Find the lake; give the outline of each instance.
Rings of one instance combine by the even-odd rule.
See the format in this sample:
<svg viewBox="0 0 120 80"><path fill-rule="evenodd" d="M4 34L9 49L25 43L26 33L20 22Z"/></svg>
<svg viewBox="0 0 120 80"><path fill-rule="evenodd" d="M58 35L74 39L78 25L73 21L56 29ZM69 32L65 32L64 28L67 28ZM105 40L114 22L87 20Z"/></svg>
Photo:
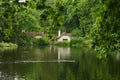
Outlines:
<svg viewBox="0 0 120 80"><path fill-rule="evenodd" d="M48 47L21 47L16 50L5 50L7 51L1 50L0 53L0 80L120 80L120 54L118 53L114 54L110 56L105 60L99 60L96 56L97 53L91 49L90 49L86 47L78 47L80 48L73 47L69 48L65 47L57 47L52 46Z"/></svg>

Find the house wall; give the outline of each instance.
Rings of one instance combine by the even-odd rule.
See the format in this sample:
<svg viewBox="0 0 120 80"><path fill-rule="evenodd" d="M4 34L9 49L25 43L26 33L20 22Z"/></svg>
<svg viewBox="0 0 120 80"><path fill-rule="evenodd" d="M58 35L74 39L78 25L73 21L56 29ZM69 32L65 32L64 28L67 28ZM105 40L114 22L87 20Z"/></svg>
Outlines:
<svg viewBox="0 0 120 80"><path fill-rule="evenodd" d="M71 39L70 36L64 36L60 37L57 41L60 41L58 42L62 41L66 40L66 41L70 42Z"/></svg>
<svg viewBox="0 0 120 80"><path fill-rule="evenodd" d="M41 36L35 36L34 38L38 39L43 37Z"/></svg>

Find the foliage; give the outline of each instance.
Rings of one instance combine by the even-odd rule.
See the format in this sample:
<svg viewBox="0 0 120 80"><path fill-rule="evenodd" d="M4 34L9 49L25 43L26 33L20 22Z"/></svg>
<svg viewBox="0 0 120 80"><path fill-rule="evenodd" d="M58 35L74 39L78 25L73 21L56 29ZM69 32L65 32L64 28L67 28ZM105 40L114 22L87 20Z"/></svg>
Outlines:
<svg viewBox="0 0 120 80"><path fill-rule="evenodd" d="M71 32L73 37L77 37L78 38L82 36L82 32L77 28L75 29L73 29L72 32Z"/></svg>
<svg viewBox="0 0 120 80"><path fill-rule="evenodd" d="M49 40L47 38L43 38L37 39L34 38L32 39L33 43L31 44L35 45L44 46L49 45Z"/></svg>
<svg viewBox="0 0 120 80"><path fill-rule="evenodd" d="M32 45L32 38L27 36L23 34L21 34L21 36L18 41L19 44L17 44L21 46L25 46L30 45L28 46Z"/></svg>
<svg viewBox="0 0 120 80"><path fill-rule="evenodd" d="M120 20L119 21L120 14L119 16L120 10L117 9L119 8L117 8L120 4L119 0L114 1L112 0L105 1L101 0L99 1L101 1L98 6L100 8L98 12L96 13L100 13L96 15L96 21L94 25L93 29L91 29L91 33L92 31L91 35L93 39L93 48L97 49L96 50L100 52L100 54L108 54L108 52L118 50L120 45L119 42L120 44L120 35L119 37L120 31L120 24L119 26Z"/></svg>
<svg viewBox="0 0 120 80"><path fill-rule="evenodd" d="M21 38L20 37L18 41L20 42L18 42L20 46L42 46L49 45L49 39L47 37L39 38L40 39L30 37L23 34L22 33Z"/></svg>
<svg viewBox="0 0 120 80"><path fill-rule="evenodd" d="M71 44L70 42L71 46L80 46L78 47L83 46L89 46L91 49L91 39L90 39L86 37L72 37Z"/></svg>
<svg viewBox="0 0 120 80"><path fill-rule="evenodd" d="M83 38L81 38L83 37L79 38L75 37L77 38L73 37L71 41L71 46L79 46L83 45Z"/></svg>

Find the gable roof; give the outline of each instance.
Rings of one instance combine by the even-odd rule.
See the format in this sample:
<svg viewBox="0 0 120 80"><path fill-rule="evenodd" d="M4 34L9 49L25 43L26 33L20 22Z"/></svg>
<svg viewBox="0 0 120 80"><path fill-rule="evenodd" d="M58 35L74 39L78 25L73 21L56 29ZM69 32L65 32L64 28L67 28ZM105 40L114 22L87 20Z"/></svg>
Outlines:
<svg viewBox="0 0 120 80"><path fill-rule="evenodd" d="M25 35L30 37L41 36L43 37L44 36L44 32L24 32Z"/></svg>
<svg viewBox="0 0 120 80"><path fill-rule="evenodd" d="M69 37L73 36L69 33L63 32L60 37L65 36L69 36Z"/></svg>

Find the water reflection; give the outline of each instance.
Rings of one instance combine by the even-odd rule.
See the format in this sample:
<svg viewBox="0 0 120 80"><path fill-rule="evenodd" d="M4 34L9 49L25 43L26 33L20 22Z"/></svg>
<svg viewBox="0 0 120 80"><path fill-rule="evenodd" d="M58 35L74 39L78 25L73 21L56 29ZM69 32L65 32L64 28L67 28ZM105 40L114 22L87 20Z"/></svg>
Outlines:
<svg viewBox="0 0 120 80"><path fill-rule="evenodd" d="M43 48L21 48L15 51L7 51L3 53L0 54L0 61L3 62L9 62L5 64L4 63L0 64L0 80L119 80L120 78L120 63L116 59L116 54L115 57L111 56L106 62L107 63L103 63L97 59L95 54L93 51L93 50L86 48L71 48L53 47L47 47ZM47 61L52 60L75 60L75 62L41 62L36 62L39 61L43 61L43 60ZM21 61L33 61L35 62L25 62L25 63ZM15 61L19 61L21 62L15 63L8 63L11 62L17 62Z"/></svg>
<svg viewBox="0 0 120 80"><path fill-rule="evenodd" d="M18 75L17 74L15 75L9 75L5 73L1 73L0 71L0 80L25 80L24 78L20 78L22 77Z"/></svg>
<svg viewBox="0 0 120 80"><path fill-rule="evenodd" d="M69 59L70 57L70 48L60 48L59 46L58 51L58 60L63 59Z"/></svg>
<svg viewBox="0 0 120 80"><path fill-rule="evenodd" d="M119 62L120 60L120 53L116 53L116 58Z"/></svg>

